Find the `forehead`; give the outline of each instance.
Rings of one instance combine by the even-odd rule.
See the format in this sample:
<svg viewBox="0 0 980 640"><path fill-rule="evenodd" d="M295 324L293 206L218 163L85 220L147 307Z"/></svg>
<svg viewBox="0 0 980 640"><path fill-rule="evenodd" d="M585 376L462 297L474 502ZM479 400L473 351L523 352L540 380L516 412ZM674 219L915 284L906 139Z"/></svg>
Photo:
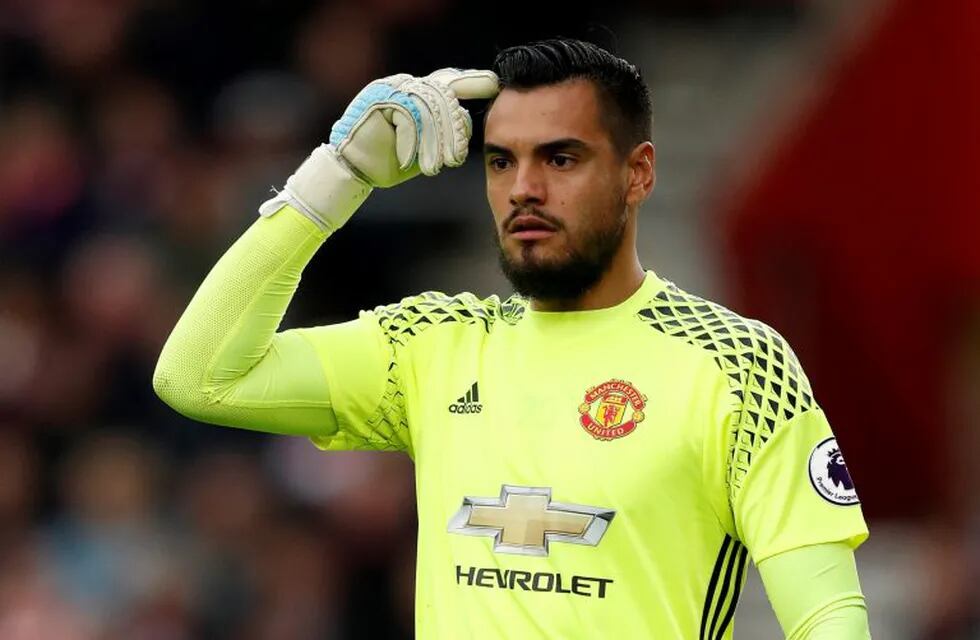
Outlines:
<svg viewBox="0 0 980 640"><path fill-rule="evenodd" d="M513 149L523 144L533 144L565 138L575 138L598 145L606 136L600 120L600 109L596 89L590 81L582 79L574 79L561 83L528 89L505 89L495 98L487 117L485 127L485 141Z"/></svg>

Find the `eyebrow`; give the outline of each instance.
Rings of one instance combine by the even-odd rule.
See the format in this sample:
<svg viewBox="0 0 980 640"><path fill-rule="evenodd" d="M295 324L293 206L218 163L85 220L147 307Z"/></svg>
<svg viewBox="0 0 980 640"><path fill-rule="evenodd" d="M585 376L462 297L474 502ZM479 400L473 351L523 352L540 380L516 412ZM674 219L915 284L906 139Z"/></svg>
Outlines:
<svg viewBox="0 0 980 640"><path fill-rule="evenodd" d="M576 150L586 150L590 146L585 142L576 138L563 138L539 144L534 147L534 154L548 154L561 151ZM503 146L491 143L484 143L482 152L486 155L494 153L507 156L514 156L513 152L509 149Z"/></svg>

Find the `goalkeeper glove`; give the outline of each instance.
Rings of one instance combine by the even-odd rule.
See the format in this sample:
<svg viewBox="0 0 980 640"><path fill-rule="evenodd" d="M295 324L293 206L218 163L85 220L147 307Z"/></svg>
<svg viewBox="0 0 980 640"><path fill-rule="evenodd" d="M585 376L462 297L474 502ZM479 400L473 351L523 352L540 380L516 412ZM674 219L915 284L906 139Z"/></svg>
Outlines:
<svg viewBox="0 0 980 640"><path fill-rule="evenodd" d="M430 176L438 174L443 166L458 167L466 160L473 121L457 99L492 98L499 90L498 79L492 71L445 68L419 79L404 73L371 82L354 99L332 129L328 143L317 147L286 182L285 188L260 206L259 213L269 217L289 203L325 231L332 232L344 224L375 187L395 186L421 173Z"/></svg>

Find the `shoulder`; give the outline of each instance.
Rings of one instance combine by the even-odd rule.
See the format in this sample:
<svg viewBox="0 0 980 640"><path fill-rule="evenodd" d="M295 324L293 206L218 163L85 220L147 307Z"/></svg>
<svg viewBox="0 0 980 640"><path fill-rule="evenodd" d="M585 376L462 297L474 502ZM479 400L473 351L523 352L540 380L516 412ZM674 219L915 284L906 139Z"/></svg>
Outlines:
<svg viewBox="0 0 980 640"><path fill-rule="evenodd" d="M497 295L481 298L470 292L450 294L439 291L428 291L415 295L406 297L396 303L375 307L372 312L382 329L392 341L401 342L436 325L470 326L489 333L497 323L514 324L522 317L528 302L516 295L502 301Z"/></svg>
<svg viewBox="0 0 980 640"><path fill-rule="evenodd" d="M669 282L637 313L638 317L653 329L684 342L710 355L720 370L727 376L731 392L743 403L748 399L772 404L771 411L778 405L782 420L813 405L812 393L797 357L787 341L778 331L760 320L741 315L720 304L686 292Z"/></svg>

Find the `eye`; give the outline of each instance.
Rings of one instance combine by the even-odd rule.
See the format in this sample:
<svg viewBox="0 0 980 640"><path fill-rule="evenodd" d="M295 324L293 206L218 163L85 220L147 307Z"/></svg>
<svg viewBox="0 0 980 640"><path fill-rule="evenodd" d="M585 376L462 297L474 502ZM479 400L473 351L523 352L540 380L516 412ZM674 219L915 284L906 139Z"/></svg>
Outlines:
<svg viewBox="0 0 980 640"><path fill-rule="evenodd" d="M552 156L549 163L556 168L561 169L568 169L575 165L577 159L572 156L564 154L557 154Z"/></svg>
<svg viewBox="0 0 980 640"><path fill-rule="evenodd" d="M501 171L505 170L510 167L510 162L507 158L500 156L492 156L487 159L487 165L492 169L496 171Z"/></svg>

